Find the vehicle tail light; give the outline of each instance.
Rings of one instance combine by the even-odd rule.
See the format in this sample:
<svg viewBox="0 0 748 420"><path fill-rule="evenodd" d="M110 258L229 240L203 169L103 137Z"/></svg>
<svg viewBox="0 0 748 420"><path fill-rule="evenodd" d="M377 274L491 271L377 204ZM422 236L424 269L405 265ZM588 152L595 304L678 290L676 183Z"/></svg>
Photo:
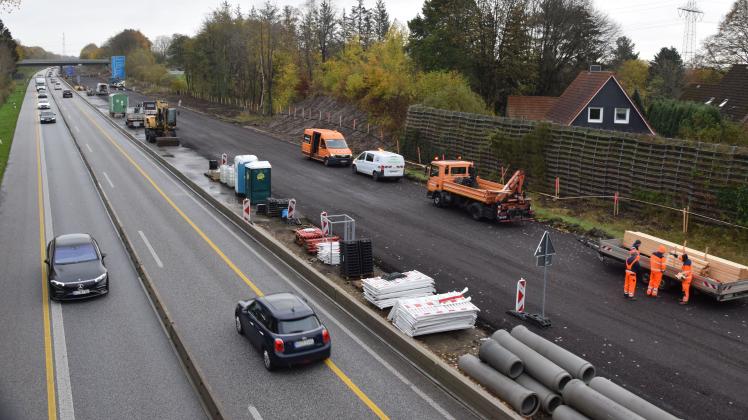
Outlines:
<svg viewBox="0 0 748 420"><path fill-rule="evenodd" d="M282 339L276 338L274 342L275 346L275 351L281 353L284 351L284 343Z"/></svg>
<svg viewBox="0 0 748 420"><path fill-rule="evenodd" d="M323 343L327 344L328 343L330 342L330 337L329 333L327 329L323 329L322 332L322 337Z"/></svg>

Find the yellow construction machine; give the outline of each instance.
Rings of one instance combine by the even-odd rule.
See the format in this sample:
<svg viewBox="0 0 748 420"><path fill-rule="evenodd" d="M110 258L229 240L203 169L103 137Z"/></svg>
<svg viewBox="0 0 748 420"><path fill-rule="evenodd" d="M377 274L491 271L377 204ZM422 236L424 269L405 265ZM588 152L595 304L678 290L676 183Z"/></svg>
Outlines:
<svg viewBox="0 0 748 420"><path fill-rule="evenodd" d="M145 120L145 134L147 142L155 143L159 146L178 146L180 142L176 135L177 119L177 109L169 107L168 101L157 100L155 103L155 113L146 113Z"/></svg>

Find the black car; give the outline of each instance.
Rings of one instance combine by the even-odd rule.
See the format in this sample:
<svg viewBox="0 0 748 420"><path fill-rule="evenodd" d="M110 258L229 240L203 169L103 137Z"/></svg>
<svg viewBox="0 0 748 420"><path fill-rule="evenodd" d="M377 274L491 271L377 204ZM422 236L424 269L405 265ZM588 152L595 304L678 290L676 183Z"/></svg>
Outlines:
<svg viewBox="0 0 748 420"><path fill-rule="evenodd" d="M63 98L72 98L73 96L72 91L68 90L63 90L62 95Z"/></svg>
<svg viewBox="0 0 748 420"><path fill-rule="evenodd" d="M109 275L104 263L105 254L101 253L97 241L88 234L68 234L58 236L49 243L47 248L48 284L51 300L72 300L104 295L109 292Z"/></svg>
<svg viewBox="0 0 748 420"><path fill-rule="evenodd" d="M40 99L48 99L48 98L47 94L43 91L42 91L38 93L37 98Z"/></svg>
<svg viewBox="0 0 748 420"><path fill-rule="evenodd" d="M41 111L40 114L40 123L44 124L47 123L56 123L56 115L54 112L48 111Z"/></svg>
<svg viewBox="0 0 748 420"><path fill-rule="evenodd" d="M289 293L278 293L245 301L239 301L235 310L235 326L238 333L247 337L254 347L262 353L265 367L270 371L277 367L307 363L327 359L330 355L331 345L329 332L319 320L310 306L296 295Z"/></svg>

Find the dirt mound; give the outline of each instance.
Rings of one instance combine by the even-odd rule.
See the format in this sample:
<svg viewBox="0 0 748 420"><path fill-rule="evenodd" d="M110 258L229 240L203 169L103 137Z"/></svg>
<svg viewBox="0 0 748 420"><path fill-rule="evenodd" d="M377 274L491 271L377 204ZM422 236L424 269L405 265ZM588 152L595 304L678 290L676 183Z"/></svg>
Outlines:
<svg viewBox="0 0 748 420"><path fill-rule="evenodd" d="M305 128L324 128L340 131L345 137L349 145L354 152L365 150L381 148L392 150L396 149L396 141L370 122L368 115L351 104L325 96L318 96L309 98L297 103L277 114L270 120L259 124L259 127L294 142L299 141Z"/></svg>

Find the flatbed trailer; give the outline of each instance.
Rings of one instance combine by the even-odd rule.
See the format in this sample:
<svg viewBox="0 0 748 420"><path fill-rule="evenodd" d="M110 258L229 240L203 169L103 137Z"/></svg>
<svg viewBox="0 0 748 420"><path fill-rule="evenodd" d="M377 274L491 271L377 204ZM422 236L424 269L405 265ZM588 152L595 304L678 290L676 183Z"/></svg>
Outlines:
<svg viewBox="0 0 748 420"><path fill-rule="evenodd" d="M693 278L691 286L719 301L728 301L748 297L748 279L741 279L733 282L725 283L720 282L709 277L694 272ZM619 261L623 263L628 258L630 249L624 246L622 238L614 239L601 239L596 242L586 243L598 252L598 258L603 262L609 259ZM680 270L668 266L663 276L663 280L666 281L665 287L669 284L679 284L680 280L676 276ZM639 263L643 270L648 275L650 268L650 260L648 255L641 254Z"/></svg>

